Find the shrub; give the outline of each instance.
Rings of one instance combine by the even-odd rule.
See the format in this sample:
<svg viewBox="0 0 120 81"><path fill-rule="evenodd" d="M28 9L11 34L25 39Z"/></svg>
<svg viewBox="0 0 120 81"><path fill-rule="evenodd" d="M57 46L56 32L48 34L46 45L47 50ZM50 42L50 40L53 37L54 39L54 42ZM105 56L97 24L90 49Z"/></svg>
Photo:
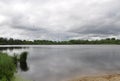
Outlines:
<svg viewBox="0 0 120 81"><path fill-rule="evenodd" d="M12 77L13 79L14 73L16 70L16 68L12 57L7 55L8 54L3 53L0 53L0 81L11 81Z"/></svg>
<svg viewBox="0 0 120 81"><path fill-rule="evenodd" d="M26 62L28 53L26 52L22 52L20 56L20 60L18 61L22 62Z"/></svg>

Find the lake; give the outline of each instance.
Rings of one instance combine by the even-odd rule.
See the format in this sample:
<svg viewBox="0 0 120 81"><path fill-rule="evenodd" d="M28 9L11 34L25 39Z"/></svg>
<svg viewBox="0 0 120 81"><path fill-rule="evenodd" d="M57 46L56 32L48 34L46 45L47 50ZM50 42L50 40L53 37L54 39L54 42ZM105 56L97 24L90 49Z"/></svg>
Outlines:
<svg viewBox="0 0 120 81"><path fill-rule="evenodd" d="M18 71L17 75L21 75L20 76L25 78L26 79L34 81L59 81L72 78L77 76L92 75L100 74L105 73L120 73L120 46L118 45L23 45L17 46L18 45L9 46L11 45L7 45L3 46L0 46L0 51L9 53L11 56L13 53L17 53L19 54L24 51L26 51L29 53L27 61L27 66L28 64L29 70L27 71L23 71L20 69L18 69Z"/></svg>

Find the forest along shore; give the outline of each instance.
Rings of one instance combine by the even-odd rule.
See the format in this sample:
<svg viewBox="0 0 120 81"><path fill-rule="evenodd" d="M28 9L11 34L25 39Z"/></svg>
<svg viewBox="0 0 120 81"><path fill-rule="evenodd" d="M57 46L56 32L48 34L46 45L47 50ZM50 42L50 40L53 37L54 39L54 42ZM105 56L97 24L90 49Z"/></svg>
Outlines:
<svg viewBox="0 0 120 81"><path fill-rule="evenodd" d="M71 45L86 44L91 44L89 45L94 44L98 45L99 43L99 45L104 44L110 44L108 45L115 44L120 45L120 39L113 38L109 38L97 40L86 40L78 39L80 40L75 40L71 39L73 40L60 41L46 40L34 40L32 41L28 40L24 40L9 38L11 39L3 38L0 37L0 45Z"/></svg>
<svg viewBox="0 0 120 81"><path fill-rule="evenodd" d="M120 81L120 74L113 74L109 75L105 75L93 76L80 77L72 79L73 80L66 80L69 81Z"/></svg>

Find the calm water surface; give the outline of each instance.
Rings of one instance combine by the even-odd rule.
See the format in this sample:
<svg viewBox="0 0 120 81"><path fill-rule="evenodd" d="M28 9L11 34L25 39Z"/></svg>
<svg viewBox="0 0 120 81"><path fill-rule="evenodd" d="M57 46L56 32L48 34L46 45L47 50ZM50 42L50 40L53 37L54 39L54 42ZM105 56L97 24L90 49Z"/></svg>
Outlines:
<svg viewBox="0 0 120 81"><path fill-rule="evenodd" d="M89 74L108 73L120 73L120 46L118 45L42 45L34 46L36 45L26 46L11 46L7 45L9 46L0 46L0 51L7 52L11 55L14 53L20 53L24 51L28 51L29 54L27 62L28 64L29 70L25 72L20 70L18 70L18 75L19 75L27 79L29 79L33 81L59 81L74 77L76 76Z"/></svg>

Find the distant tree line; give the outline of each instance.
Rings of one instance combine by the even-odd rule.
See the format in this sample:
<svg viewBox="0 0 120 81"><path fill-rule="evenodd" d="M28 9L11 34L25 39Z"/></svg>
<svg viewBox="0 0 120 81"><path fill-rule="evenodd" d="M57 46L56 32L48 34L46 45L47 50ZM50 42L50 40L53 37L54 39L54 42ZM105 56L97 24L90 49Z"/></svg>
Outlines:
<svg viewBox="0 0 120 81"><path fill-rule="evenodd" d="M69 44L67 45L72 44L120 44L120 39L113 38L109 38L98 40L74 40L62 41L58 41L44 40L35 40L31 41L27 40L22 40L10 38L11 39L4 38L0 38L0 45L55 45L59 44L57 45L67 44L65 45Z"/></svg>

